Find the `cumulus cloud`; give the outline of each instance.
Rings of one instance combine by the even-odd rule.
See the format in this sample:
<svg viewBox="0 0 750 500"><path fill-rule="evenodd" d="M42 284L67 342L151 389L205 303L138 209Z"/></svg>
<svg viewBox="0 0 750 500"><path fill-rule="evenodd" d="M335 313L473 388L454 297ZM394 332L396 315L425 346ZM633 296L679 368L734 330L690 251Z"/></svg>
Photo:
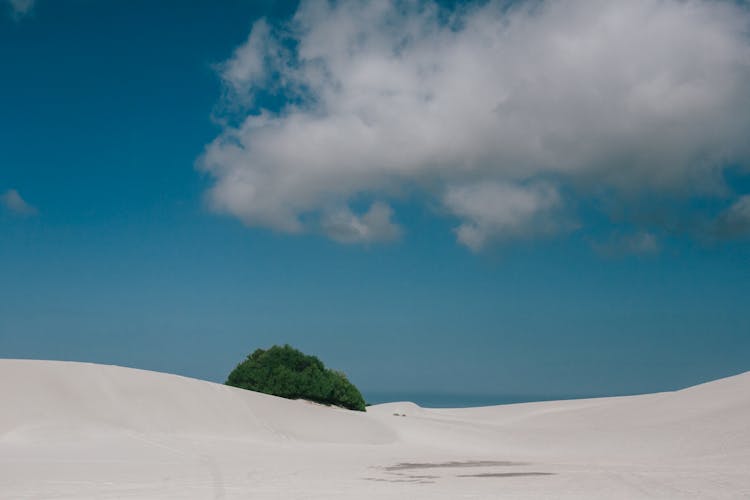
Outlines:
<svg viewBox="0 0 750 500"><path fill-rule="evenodd" d="M11 10L11 14L15 20L19 20L31 13L34 7L36 0L7 0Z"/></svg>
<svg viewBox="0 0 750 500"><path fill-rule="evenodd" d="M445 194L443 201L448 210L463 221L456 230L458 241L475 251L480 250L495 238L515 238L554 233L565 229L569 224L562 221L556 212L561 204L560 196L553 186L543 184L523 187L507 184L482 182L461 186L450 186Z"/></svg>
<svg viewBox="0 0 750 500"><path fill-rule="evenodd" d="M16 189L9 189L0 196L0 203L8 210L13 213L20 215L34 215L38 213L37 209L24 200Z"/></svg>
<svg viewBox="0 0 750 500"><path fill-rule="evenodd" d="M393 209L388 205L381 202L374 202L365 213L360 216L356 215L347 207L324 214L322 221L323 230L334 240L343 243L369 243L390 241L399 238L402 230L397 224L392 221Z"/></svg>
<svg viewBox="0 0 750 500"><path fill-rule="evenodd" d="M227 114L222 133L208 146L197 165L214 179L207 197L213 209L241 218L246 224L292 233L318 229L340 242L393 240L398 232L388 202L414 191L432 198L445 214L456 218L458 241L476 251L492 243L569 231L576 201L607 193L631 204L648 195L675 199L727 195L722 173L726 165L747 165L750 158L750 15L747 8L727 0L635 0L631 1L535 0L473 4L449 12L428 1L345 1L333 2L302 1L292 21L278 25L257 21L248 38L219 69L226 88L226 108L242 114ZM367 198L373 206L365 215L354 215L350 203Z"/></svg>

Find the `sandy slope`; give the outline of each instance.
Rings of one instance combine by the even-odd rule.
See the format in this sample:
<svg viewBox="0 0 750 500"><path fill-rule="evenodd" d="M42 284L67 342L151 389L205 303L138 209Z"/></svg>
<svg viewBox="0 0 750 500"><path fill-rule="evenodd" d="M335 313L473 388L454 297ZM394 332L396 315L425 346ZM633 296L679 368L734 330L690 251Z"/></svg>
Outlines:
<svg viewBox="0 0 750 500"><path fill-rule="evenodd" d="M67 362L0 360L0 498L441 498L750 498L750 377L748 373L675 392L637 396L446 410L424 409L410 403L392 403L371 407L366 414L282 399L177 376L111 366Z"/></svg>

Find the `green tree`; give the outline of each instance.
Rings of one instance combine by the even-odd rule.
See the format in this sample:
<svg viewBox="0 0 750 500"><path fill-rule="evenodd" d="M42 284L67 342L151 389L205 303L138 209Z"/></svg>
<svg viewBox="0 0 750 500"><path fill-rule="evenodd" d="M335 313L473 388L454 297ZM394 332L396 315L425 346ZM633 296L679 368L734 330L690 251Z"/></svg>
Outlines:
<svg viewBox="0 0 750 500"><path fill-rule="evenodd" d="M324 365L317 357L305 354L287 344L283 346L273 346L267 350L257 349L242 362L229 374L226 384L232 386L291 399L303 399L365 412L365 402L360 392L347 378L344 373L328 369Z"/></svg>

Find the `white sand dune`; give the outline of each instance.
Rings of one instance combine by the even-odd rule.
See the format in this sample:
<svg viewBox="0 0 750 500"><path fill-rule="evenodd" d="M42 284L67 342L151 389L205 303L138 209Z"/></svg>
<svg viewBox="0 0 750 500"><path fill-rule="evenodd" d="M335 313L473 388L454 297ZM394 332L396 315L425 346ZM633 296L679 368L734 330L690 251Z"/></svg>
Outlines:
<svg viewBox="0 0 750 500"><path fill-rule="evenodd" d="M411 403L391 403L370 407L366 413L329 408L302 401L292 401L173 375L102 365L52 361L0 360L0 498L267 498L290 499L381 498L448 499L471 498L750 498L750 372L675 392L639 396L523 404L467 409L425 409Z"/></svg>

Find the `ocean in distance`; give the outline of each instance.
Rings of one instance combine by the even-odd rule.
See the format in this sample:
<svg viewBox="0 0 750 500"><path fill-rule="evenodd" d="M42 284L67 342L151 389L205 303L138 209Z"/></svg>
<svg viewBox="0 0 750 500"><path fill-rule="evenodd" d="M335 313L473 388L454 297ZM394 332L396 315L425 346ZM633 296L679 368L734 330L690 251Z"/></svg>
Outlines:
<svg viewBox="0 0 750 500"><path fill-rule="evenodd" d="M604 397L600 394L592 395L551 395L547 396L541 395L479 395L409 392L364 392L365 399L368 405L392 402L399 402L408 401L413 402L424 408L459 408L489 406L533 402Z"/></svg>

